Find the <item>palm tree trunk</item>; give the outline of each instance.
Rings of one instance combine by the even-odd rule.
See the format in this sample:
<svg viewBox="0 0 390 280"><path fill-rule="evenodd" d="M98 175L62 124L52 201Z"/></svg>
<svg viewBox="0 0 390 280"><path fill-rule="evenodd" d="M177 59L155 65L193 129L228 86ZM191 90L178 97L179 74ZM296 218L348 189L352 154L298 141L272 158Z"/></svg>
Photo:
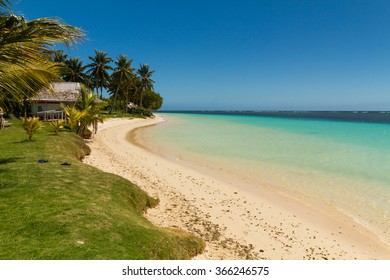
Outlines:
<svg viewBox="0 0 390 280"><path fill-rule="evenodd" d="M119 90L120 87L122 82L122 77L123 73L121 73L120 76L120 80L118 85L116 91L114 98L114 107L116 111L117 109L117 97ZM127 104L126 105L127 107Z"/></svg>
<svg viewBox="0 0 390 280"><path fill-rule="evenodd" d="M138 106L142 107L143 97L144 90L142 89L141 88L140 95L140 104L139 102L140 105Z"/></svg>
<svg viewBox="0 0 390 280"><path fill-rule="evenodd" d="M126 99L125 110L126 115L128 111L128 106L127 106L129 102L128 101L128 90L126 90L125 99Z"/></svg>

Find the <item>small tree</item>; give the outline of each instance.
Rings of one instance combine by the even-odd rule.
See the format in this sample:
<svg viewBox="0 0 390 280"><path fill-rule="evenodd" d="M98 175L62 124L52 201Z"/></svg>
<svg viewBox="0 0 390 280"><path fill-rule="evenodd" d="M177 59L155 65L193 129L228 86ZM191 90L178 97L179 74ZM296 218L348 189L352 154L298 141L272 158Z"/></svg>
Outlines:
<svg viewBox="0 0 390 280"><path fill-rule="evenodd" d="M58 135L59 130L63 128L64 122L64 120L56 120L58 121L54 121L50 122L50 125L53 129L54 134L57 135Z"/></svg>
<svg viewBox="0 0 390 280"><path fill-rule="evenodd" d="M67 118L67 121L71 131L74 132L76 132L76 128L79 124L80 120L84 117L85 117L86 113L85 111L81 111L76 108L73 105L72 107L68 106L64 106L64 110L66 114Z"/></svg>
<svg viewBox="0 0 390 280"><path fill-rule="evenodd" d="M144 93L143 102L144 108L154 111L160 109L163 103L163 99L160 94L157 93L153 91L147 91Z"/></svg>
<svg viewBox="0 0 390 280"><path fill-rule="evenodd" d="M80 126L78 132L79 135L84 137L84 134L87 126L93 125L93 132L97 133L97 122L103 122L103 118L99 114L100 106L104 104L97 101L97 96L91 91L86 89L84 85L81 88L81 94L76 105L79 110L85 114L80 118Z"/></svg>
<svg viewBox="0 0 390 280"><path fill-rule="evenodd" d="M28 137L28 141L32 141L31 140L34 134L38 132L42 127L42 123L39 119L38 117L28 117L30 118L24 117L26 118L22 118L22 125L24 129L27 133Z"/></svg>

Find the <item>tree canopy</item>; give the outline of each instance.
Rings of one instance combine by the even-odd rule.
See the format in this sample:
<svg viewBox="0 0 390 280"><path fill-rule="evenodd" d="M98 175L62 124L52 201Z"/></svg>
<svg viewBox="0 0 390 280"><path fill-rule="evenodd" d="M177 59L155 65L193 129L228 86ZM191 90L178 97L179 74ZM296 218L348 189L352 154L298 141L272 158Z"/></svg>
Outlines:
<svg viewBox="0 0 390 280"><path fill-rule="evenodd" d="M133 103L150 110L155 110L161 107L163 98L158 94L154 92L154 81L151 76L155 71L150 69L149 64L140 64L139 69L133 69L132 64L133 59L128 59L126 55L120 53L115 61L106 52L95 50L94 56L89 56L89 63L85 65L83 60L64 53L63 49L55 50L59 43L69 48L84 38L84 32L80 28L69 25L57 19L43 18L28 21L23 17L13 14L10 8L11 0L0 0L0 106L7 107L11 102L21 104L24 100L30 98L41 89L49 86L51 82L62 81L78 82L99 93L101 99L105 88L111 95L111 106L117 109L118 105L126 110L129 102Z"/></svg>
<svg viewBox="0 0 390 280"><path fill-rule="evenodd" d="M61 43L70 46L81 40L84 35L83 31L79 28L67 24L57 19L41 18L29 21L22 17L13 14L9 7L10 1L0 1L0 104L4 104L8 99L13 99L19 101L29 97L36 93L39 89L49 86L50 82L58 79L61 72L59 64L50 60L49 55L54 44Z"/></svg>

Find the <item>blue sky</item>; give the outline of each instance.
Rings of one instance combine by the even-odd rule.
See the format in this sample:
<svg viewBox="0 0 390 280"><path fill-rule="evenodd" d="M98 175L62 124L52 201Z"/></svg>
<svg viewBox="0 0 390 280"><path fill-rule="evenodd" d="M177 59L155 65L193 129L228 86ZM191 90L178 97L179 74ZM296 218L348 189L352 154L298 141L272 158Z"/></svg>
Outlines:
<svg viewBox="0 0 390 280"><path fill-rule="evenodd" d="M63 1L43 0L37 1L20 0L12 9L30 19L45 17L59 17L68 23L83 28L87 34L87 41L70 50L71 55L81 57L87 64L89 55L93 55L95 49L106 51L113 58L121 53L135 59L133 65L138 67L140 63L148 63L154 71L155 88L164 98L164 109L188 109L291 110L390 110L390 0L322 0L245 0L237 1L189 0L143 1L121 0L113 1L71 0Z"/></svg>

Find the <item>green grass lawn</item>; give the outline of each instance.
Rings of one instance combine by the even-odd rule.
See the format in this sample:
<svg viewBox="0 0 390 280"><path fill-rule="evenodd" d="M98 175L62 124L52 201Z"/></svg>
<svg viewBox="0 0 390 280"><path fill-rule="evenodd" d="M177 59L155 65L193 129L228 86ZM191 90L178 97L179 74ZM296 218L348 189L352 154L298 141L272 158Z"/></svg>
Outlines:
<svg viewBox="0 0 390 280"><path fill-rule="evenodd" d="M198 238L183 231L156 227L143 217L142 212L158 203L135 185L121 177L103 172L93 167L84 164L78 160L88 151L82 140L72 133L65 131L60 132L59 136L55 136L47 125L30 142L24 141L27 137L18 120L13 120L13 127L0 130L0 259L188 259L202 251L205 243ZM49 160L45 163L38 163L39 159ZM60 165L65 162L72 165Z"/></svg>

